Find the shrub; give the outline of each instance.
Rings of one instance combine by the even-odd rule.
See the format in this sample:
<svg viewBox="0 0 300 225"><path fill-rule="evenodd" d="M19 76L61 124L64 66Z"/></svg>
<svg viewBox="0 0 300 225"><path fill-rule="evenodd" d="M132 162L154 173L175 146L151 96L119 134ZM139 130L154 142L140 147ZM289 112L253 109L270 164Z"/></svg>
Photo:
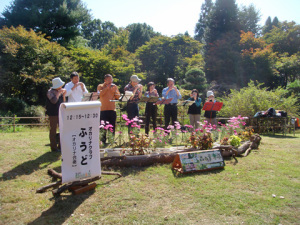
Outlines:
<svg viewBox="0 0 300 225"><path fill-rule="evenodd" d="M227 96L223 97L221 100L224 104L222 109L219 113L219 116L229 117L239 115L250 117L254 116L256 112L260 111L264 111L271 107L279 110L283 110L294 116L296 116L299 105L297 102L297 99L293 94L287 97L288 91L281 88L276 88L278 89L268 91L266 88L262 88L262 83L256 85L252 80L247 86L239 90L235 90L231 89L231 93Z"/></svg>

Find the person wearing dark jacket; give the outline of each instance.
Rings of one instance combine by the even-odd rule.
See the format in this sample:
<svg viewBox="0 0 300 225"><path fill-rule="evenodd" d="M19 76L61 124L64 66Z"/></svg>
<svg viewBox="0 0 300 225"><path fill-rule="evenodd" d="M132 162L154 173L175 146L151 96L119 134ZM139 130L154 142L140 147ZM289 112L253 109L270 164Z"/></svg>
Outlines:
<svg viewBox="0 0 300 225"><path fill-rule="evenodd" d="M147 102L146 105L145 113L146 117L145 128L145 133L148 134L149 134L150 118L152 118L153 128L154 131L156 128L157 110L157 105L156 105L152 102ZM148 97L159 97L159 95L156 89L155 90L155 86L154 82L149 82L147 85L147 91L145 92L145 96Z"/></svg>
<svg viewBox="0 0 300 225"><path fill-rule="evenodd" d="M191 101L195 101L194 102L191 106L189 106L188 112L190 121L190 125L192 125L194 130L199 128L199 124L201 111L201 97L200 99L198 90L194 89L193 88L190 98L187 100Z"/></svg>
<svg viewBox="0 0 300 225"><path fill-rule="evenodd" d="M208 124L215 125L217 126L217 122L216 117L217 112L213 110L207 110L209 111L205 111L204 116L205 116L208 123ZM216 102L215 97L213 91L208 91L207 94L207 102Z"/></svg>
<svg viewBox="0 0 300 225"><path fill-rule="evenodd" d="M60 151L60 143L56 143L56 133L59 121L58 115L59 111L60 104L65 101L66 90L62 88L65 83L59 78L57 77L52 80L52 84L53 84L52 88L49 89L47 93L46 104L46 114L49 116L50 126L49 136L50 142L51 151L53 152Z"/></svg>

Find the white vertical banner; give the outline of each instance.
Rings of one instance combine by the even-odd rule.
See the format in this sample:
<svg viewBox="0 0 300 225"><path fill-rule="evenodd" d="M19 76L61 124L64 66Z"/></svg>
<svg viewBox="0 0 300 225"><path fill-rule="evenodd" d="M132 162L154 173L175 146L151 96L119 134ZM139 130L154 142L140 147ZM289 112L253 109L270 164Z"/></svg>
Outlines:
<svg viewBox="0 0 300 225"><path fill-rule="evenodd" d="M62 183L76 181L97 176L101 176L100 154L99 147L99 137L100 115L100 109L101 103L98 101L92 101L88 102L83 102L61 103L59 111L59 121L60 139L62 155Z"/></svg>

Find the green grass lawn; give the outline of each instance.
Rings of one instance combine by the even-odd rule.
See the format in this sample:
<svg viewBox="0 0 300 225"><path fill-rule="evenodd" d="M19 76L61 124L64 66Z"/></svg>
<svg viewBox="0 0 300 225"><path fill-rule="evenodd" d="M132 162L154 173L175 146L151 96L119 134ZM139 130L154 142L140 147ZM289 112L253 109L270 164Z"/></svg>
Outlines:
<svg viewBox="0 0 300 225"><path fill-rule="evenodd" d="M55 199L50 191L40 194L35 193L37 188L52 182L51 178L47 175L47 169L52 168L60 172L60 154L50 152L47 128L37 128L16 133L0 133L0 224L124 224L300 224L300 167L299 163L300 155L300 134L283 136L264 136L259 150L254 151L247 157L238 159L238 163L230 159L226 161L225 169L208 172L196 173L177 177L172 173L171 165L160 165L142 168L111 169L122 173L123 177L119 178L105 175L98 181L96 189L76 196L66 193ZM277 197L272 197L273 193Z"/></svg>

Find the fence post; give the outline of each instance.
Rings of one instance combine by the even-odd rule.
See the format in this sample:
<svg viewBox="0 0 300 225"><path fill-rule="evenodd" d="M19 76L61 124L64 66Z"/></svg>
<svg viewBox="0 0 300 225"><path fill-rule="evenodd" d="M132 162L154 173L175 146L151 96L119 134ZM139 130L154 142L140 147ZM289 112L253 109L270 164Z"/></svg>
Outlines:
<svg viewBox="0 0 300 225"><path fill-rule="evenodd" d="M13 132L15 132L15 119L16 115L14 113L13 122Z"/></svg>

